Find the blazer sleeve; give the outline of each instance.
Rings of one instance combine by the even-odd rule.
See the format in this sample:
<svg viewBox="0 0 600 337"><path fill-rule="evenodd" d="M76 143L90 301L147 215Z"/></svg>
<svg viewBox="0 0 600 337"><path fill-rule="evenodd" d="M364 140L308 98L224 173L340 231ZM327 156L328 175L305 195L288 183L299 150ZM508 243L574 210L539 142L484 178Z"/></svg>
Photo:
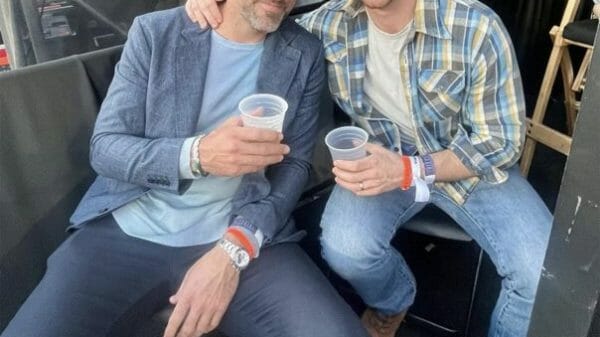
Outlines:
<svg viewBox="0 0 600 337"><path fill-rule="evenodd" d="M150 138L145 135L145 125L147 90L149 84L153 44L147 39L148 30L140 18L136 18L132 25L120 60L115 69L115 74L99 113L91 140L90 159L92 167L99 175L154 189L161 189L178 193L184 184L179 180L179 154L185 138Z"/></svg>
<svg viewBox="0 0 600 337"><path fill-rule="evenodd" d="M290 154L281 162L268 168L263 176L258 174L246 175L240 189L233 200L232 225L236 225L236 222L249 222L264 233L264 244L268 244L284 227L288 222L291 213L304 189L310 173L311 161L317 134L317 125L320 95L326 80L324 56L321 42L315 54L306 85L295 118L284 136L284 140L290 147Z"/></svg>

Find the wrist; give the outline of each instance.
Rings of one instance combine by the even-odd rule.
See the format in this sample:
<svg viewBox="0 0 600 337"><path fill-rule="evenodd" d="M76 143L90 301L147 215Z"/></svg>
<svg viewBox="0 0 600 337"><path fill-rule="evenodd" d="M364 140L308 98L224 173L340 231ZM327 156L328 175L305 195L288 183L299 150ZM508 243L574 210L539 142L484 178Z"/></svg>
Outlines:
<svg viewBox="0 0 600 337"><path fill-rule="evenodd" d="M426 155L419 156L422 166L421 164L421 169L422 173L421 176L424 181L428 184L431 184L435 182L436 174L435 163L434 165L433 157L429 154L424 154Z"/></svg>
<svg viewBox="0 0 600 337"><path fill-rule="evenodd" d="M250 261L249 253L240 246L235 243L224 236L221 240L218 241L217 246L219 248L227 254L230 260L232 266L238 271L244 270L248 265Z"/></svg>
<svg viewBox="0 0 600 337"><path fill-rule="evenodd" d="M201 142L205 135L201 134L195 138L192 145L190 154L191 158L190 163L192 173L196 176L200 176L205 177L210 174L202 168L200 152L200 146Z"/></svg>

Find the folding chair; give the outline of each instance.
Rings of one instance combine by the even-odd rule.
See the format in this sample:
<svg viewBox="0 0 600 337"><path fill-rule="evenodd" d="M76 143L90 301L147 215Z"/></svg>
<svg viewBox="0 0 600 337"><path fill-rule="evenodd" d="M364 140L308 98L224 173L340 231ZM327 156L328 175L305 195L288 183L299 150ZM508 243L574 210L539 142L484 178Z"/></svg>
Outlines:
<svg viewBox="0 0 600 337"><path fill-rule="evenodd" d="M520 164L521 170L524 175L528 174L537 142L541 142L547 146L568 156L571 145L571 136L579 104L576 96L585 88L585 75L590 64L593 47L593 43L598 24L598 19L575 20L581 5L582 0L568 0L560 25L551 27L550 34L553 39L553 46L532 117L527 119L527 137ZM567 134L560 132L545 125L543 123L552 89L554 85L559 68L560 68L565 100L567 127ZM569 46L577 46L587 49L575 76L573 64L569 50Z"/></svg>

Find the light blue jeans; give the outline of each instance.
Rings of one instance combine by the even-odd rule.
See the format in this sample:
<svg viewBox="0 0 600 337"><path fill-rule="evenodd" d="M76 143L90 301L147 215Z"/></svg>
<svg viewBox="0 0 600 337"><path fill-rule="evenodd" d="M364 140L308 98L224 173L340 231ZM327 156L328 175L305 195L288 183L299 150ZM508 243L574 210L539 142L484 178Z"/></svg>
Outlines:
<svg viewBox="0 0 600 337"><path fill-rule="evenodd" d="M489 331L489 337L526 337L531 313L551 228L552 216L541 199L515 167L509 170L509 178L505 183L494 185L480 182L463 205L458 205L439 191L433 189L430 201L449 215L488 253L502 279L502 287L492 318ZM396 190L372 197L359 197L337 185L331 195L322 218L322 254L333 270L350 282L367 305L387 314L397 313L408 309L414 301L416 289L414 277L402 256L389 244L399 227L422 209L427 204L414 202L414 188L407 191Z"/></svg>

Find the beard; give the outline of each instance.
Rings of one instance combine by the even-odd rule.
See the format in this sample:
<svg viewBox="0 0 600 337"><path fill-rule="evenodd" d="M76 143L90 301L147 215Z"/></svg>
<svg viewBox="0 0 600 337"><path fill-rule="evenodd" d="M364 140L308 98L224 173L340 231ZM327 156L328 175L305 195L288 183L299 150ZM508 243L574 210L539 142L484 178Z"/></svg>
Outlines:
<svg viewBox="0 0 600 337"><path fill-rule="evenodd" d="M275 12L263 11L261 16L258 12L258 1L254 0L249 0L242 8L241 14L249 23L252 28L258 31L266 33L271 33L277 30L285 16L289 13L289 9L286 9L279 12Z"/></svg>

